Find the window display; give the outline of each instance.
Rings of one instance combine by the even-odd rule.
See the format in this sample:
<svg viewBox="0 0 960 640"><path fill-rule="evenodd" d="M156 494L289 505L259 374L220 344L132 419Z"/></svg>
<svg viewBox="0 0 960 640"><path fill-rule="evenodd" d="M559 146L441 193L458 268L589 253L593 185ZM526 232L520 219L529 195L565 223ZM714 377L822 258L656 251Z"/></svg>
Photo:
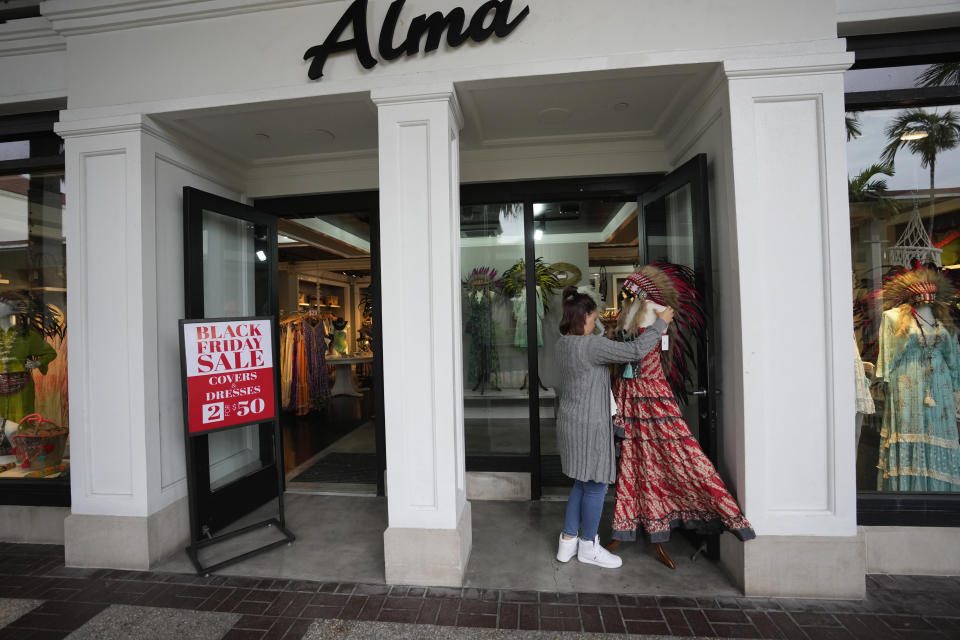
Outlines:
<svg viewBox="0 0 960 640"><path fill-rule="evenodd" d="M856 441L858 490L888 493L960 493L960 415L956 412L960 391L960 345L956 329L960 314L955 286L960 278L960 108L955 104L851 112L847 114L848 181L854 284L856 414L853 420ZM898 73L869 75L854 70L859 91L887 89L870 79L913 76L913 87L926 87L939 65L893 68Z"/></svg>
<svg viewBox="0 0 960 640"><path fill-rule="evenodd" d="M953 285L938 269L917 268L890 278L883 290L883 312L879 336L875 380L885 385L885 400L880 436L877 489L883 491L960 491L960 447L957 428L958 417L954 394L960 394L960 346L950 307L955 311L958 300Z"/></svg>
<svg viewBox="0 0 960 640"><path fill-rule="evenodd" d="M69 468L69 422L67 392L67 346L65 240L62 226L64 202L63 171L54 171L0 176L0 425L0 480L12 478L65 478ZM54 135L48 135L28 140L0 143L0 147L22 146L32 158L58 154L60 142Z"/></svg>
<svg viewBox="0 0 960 640"><path fill-rule="evenodd" d="M461 206L460 228L462 319L465 446L468 456L522 457L530 452L529 400L526 337L526 301L524 251L523 205L518 203Z"/></svg>

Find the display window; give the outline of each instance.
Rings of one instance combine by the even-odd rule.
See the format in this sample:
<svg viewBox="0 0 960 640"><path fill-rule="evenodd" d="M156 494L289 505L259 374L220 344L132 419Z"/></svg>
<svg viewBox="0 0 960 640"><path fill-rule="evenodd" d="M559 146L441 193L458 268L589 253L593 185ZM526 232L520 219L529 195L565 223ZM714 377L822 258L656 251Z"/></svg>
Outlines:
<svg viewBox="0 0 960 640"><path fill-rule="evenodd" d="M522 202L465 206L461 207L461 267L463 302L464 424L466 452L468 456L527 456L530 451L528 388L530 384L527 347L527 315L524 256L524 212Z"/></svg>
<svg viewBox="0 0 960 640"><path fill-rule="evenodd" d="M917 95L904 106L874 103L861 110L848 92L847 135L848 175L854 303L856 418L855 424L857 488L861 493L879 495L899 494L960 495L960 343L957 336L960 325L960 133L960 64L955 62L848 71L847 87L855 93L888 91L899 96L911 85Z"/></svg>
<svg viewBox="0 0 960 640"><path fill-rule="evenodd" d="M0 426L0 484L10 481L65 482L70 472L67 345L66 246L64 227L65 188L61 140L52 132L53 114L4 117L3 135L0 139ZM24 504L30 500L10 489L10 485L0 491L3 501Z"/></svg>

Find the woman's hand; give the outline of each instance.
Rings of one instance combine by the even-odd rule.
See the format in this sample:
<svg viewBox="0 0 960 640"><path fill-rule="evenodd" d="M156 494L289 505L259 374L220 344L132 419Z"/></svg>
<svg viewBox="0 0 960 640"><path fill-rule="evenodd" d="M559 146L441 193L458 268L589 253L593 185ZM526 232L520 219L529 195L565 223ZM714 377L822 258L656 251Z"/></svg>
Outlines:
<svg viewBox="0 0 960 640"><path fill-rule="evenodd" d="M656 315L661 319L668 325L671 323L674 317L674 311L672 307L667 307L660 311L655 311Z"/></svg>

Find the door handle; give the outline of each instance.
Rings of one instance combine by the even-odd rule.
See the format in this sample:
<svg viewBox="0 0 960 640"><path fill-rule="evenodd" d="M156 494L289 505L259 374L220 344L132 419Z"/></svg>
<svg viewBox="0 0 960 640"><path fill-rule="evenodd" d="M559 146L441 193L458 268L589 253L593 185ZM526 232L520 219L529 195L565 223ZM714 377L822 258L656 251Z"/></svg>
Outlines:
<svg viewBox="0 0 960 640"><path fill-rule="evenodd" d="M705 397L708 395L708 391L704 389L700 389L695 391L694 392L693 390L692 395L700 397Z"/></svg>

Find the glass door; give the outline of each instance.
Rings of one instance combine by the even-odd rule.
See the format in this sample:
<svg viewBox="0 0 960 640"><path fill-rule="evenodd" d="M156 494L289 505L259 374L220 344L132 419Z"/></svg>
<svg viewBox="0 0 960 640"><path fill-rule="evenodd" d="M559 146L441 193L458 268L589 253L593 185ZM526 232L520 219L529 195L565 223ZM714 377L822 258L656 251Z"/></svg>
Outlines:
<svg viewBox="0 0 960 640"><path fill-rule="evenodd" d="M184 192L185 288L185 315L187 319L263 316L277 317L277 223L274 217L233 201L185 186ZM194 477L193 506L198 530L191 533L196 539L219 531L277 496L279 483L277 452L272 421L263 424L218 431L189 439L188 461Z"/></svg>
<svg viewBox="0 0 960 640"><path fill-rule="evenodd" d="M639 263L667 262L686 266L694 270L697 291L703 296L703 306L708 316L704 339L698 346L692 379L697 388L687 389L688 402L684 410L684 418L706 454L713 463L717 463L718 444L717 421L717 390L715 386L715 327L711 319L713 306L708 193L706 155L700 154L666 176L654 189L643 194L639 200L640 218Z"/></svg>

